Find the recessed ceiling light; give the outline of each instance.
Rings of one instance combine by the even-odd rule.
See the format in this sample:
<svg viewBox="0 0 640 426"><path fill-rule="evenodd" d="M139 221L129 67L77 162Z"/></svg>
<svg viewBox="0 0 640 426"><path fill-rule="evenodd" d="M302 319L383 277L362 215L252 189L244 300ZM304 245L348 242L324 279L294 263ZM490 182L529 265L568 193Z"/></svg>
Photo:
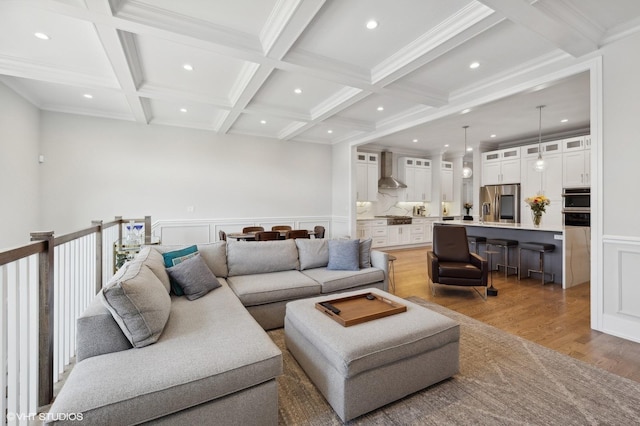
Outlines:
<svg viewBox="0 0 640 426"><path fill-rule="evenodd" d="M301 94L303 92L301 88L295 88L294 91L295 94Z"/></svg>
<svg viewBox="0 0 640 426"><path fill-rule="evenodd" d="M378 24L378 22L377 21L372 19L373 20L369 20L366 24L366 28L371 30L377 28Z"/></svg>
<svg viewBox="0 0 640 426"><path fill-rule="evenodd" d="M384 109L384 107L382 106L378 106L377 109L377 111L383 111Z"/></svg>
<svg viewBox="0 0 640 426"><path fill-rule="evenodd" d="M34 36L39 39L44 40L50 40L50 38L47 34L40 32L36 32L35 34L34 32Z"/></svg>
<svg viewBox="0 0 640 426"><path fill-rule="evenodd" d="M461 114L465 114L471 111L472 110L468 108L463 110L462 109Z"/></svg>
<svg viewBox="0 0 640 426"><path fill-rule="evenodd" d="M417 143L418 141L418 139L413 139L412 141L413 143Z"/></svg>
<svg viewBox="0 0 640 426"><path fill-rule="evenodd" d="M328 130L327 131L328 134L332 134L333 132L334 131L330 129Z"/></svg>
<svg viewBox="0 0 640 426"><path fill-rule="evenodd" d="M184 69L188 71L192 71L193 70L193 66L190 64L184 64L183 66L183 70Z"/></svg>
<svg viewBox="0 0 640 426"><path fill-rule="evenodd" d="M88 93L87 93L83 95L84 98L91 99L93 98L93 95L92 95Z"/></svg>
<svg viewBox="0 0 640 426"><path fill-rule="evenodd" d="M445 144L444 147L447 148L449 147L449 144Z"/></svg>
<svg viewBox="0 0 640 426"><path fill-rule="evenodd" d="M472 69L475 69L479 67L480 65L480 63L478 62L473 62L468 66Z"/></svg>
<svg viewBox="0 0 640 426"><path fill-rule="evenodd" d="M561 123L565 123L568 122L568 119L563 119L562 118Z"/></svg>
<svg viewBox="0 0 640 426"><path fill-rule="evenodd" d="M187 112L187 109L185 108L180 108L180 112L185 113Z"/></svg>
<svg viewBox="0 0 640 426"><path fill-rule="evenodd" d="M465 151L469 152L473 151L473 147L467 147L467 150Z"/></svg>
<svg viewBox="0 0 640 426"><path fill-rule="evenodd" d="M491 134L490 137L492 138L494 138L498 135L494 134Z"/></svg>
<svg viewBox="0 0 640 426"><path fill-rule="evenodd" d="M265 120L261 120L260 122L261 124L265 124L268 122Z"/></svg>

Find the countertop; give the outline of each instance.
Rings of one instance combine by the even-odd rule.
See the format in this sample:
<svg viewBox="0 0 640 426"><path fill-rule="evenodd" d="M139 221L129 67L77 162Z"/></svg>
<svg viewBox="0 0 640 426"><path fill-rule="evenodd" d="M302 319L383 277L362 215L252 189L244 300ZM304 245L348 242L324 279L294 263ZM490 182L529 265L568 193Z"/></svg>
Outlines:
<svg viewBox="0 0 640 426"><path fill-rule="evenodd" d="M410 217L414 220L421 219L436 220L440 220L440 216L407 216ZM386 217L362 216L364 217L357 217L357 220L379 220L386 219Z"/></svg>
<svg viewBox="0 0 640 426"><path fill-rule="evenodd" d="M551 226L544 226L544 222L537 228L531 225L527 225L512 223L486 222L456 220L449 220L445 221L437 220L436 223L451 225L460 225L481 227L494 228L516 229L533 231L554 232L563 232L563 227Z"/></svg>

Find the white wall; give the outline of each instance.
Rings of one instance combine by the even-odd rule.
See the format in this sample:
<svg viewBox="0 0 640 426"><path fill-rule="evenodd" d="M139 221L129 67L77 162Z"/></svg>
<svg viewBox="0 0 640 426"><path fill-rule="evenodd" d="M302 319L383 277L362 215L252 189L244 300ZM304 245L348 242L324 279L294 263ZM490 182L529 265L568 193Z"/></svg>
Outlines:
<svg viewBox="0 0 640 426"><path fill-rule="evenodd" d="M58 235L88 226L92 219L109 219L116 215L135 218L150 214L153 220L224 218L331 216L331 147L326 145L273 140L264 138L218 134L208 131L150 125L58 113L42 112L42 148L46 161L43 165L42 204L45 212L44 225L55 230ZM188 213L186 206L194 206L194 213Z"/></svg>
<svg viewBox="0 0 640 426"><path fill-rule="evenodd" d="M640 226L637 221L640 210L640 190L637 186L637 171L640 158L640 135L638 131L638 118L640 114L640 104L637 100L640 95L640 80L636 71L640 65L640 34L636 34L603 48L603 101L602 178L601 193L603 209L603 223L602 258L595 266L600 268L603 290L600 296L602 331L640 341L640 282L637 271L640 260Z"/></svg>
<svg viewBox="0 0 640 426"><path fill-rule="evenodd" d="M0 85L0 250L10 248L28 243L30 239L30 232L42 230L39 218L39 166L38 162L39 142L39 110L1 82Z"/></svg>
<svg viewBox="0 0 640 426"><path fill-rule="evenodd" d="M346 143L341 143L332 146L332 212L333 216L332 233L332 237L351 236L356 236L355 221L355 187L356 183L355 166L355 148Z"/></svg>

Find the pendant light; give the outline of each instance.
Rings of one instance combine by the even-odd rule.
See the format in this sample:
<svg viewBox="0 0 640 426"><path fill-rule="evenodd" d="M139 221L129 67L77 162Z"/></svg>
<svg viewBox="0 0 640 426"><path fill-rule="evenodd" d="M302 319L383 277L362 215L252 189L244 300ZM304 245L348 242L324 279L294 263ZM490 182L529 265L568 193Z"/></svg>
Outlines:
<svg viewBox="0 0 640 426"><path fill-rule="evenodd" d="M469 178L472 176L473 172L471 168L467 166L466 162L464 162L464 166L462 170L462 174L463 178ZM465 131L464 146L464 150L463 159L467 151L467 130L469 126L465 125L463 127Z"/></svg>
<svg viewBox="0 0 640 426"><path fill-rule="evenodd" d="M545 170L546 164L543 158L542 159L541 148L541 118L542 110L545 106L546 105L541 105L536 107L539 109L539 131L538 156L536 161L534 164L534 170L538 172L542 172Z"/></svg>

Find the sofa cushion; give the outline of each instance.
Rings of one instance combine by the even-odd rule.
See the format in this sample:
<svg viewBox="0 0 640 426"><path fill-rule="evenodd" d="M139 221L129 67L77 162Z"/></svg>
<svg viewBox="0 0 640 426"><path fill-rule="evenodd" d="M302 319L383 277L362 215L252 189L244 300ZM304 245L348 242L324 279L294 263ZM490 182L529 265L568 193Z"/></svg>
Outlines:
<svg viewBox="0 0 640 426"><path fill-rule="evenodd" d="M251 306L312 296L320 294L321 288L319 283L296 270L260 274L236 276L228 277L227 282L244 306Z"/></svg>
<svg viewBox="0 0 640 426"><path fill-rule="evenodd" d="M148 266L140 262L135 262L125 266L126 270L121 274L116 274L100 293L102 300L115 319L124 334L134 347L140 348L156 342L161 334L168 319L171 307L171 299L162 283Z"/></svg>
<svg viewBox="0 0 640 426"><path fill-rule="evenodd" d="M100 296L96 296L82 314L78 318L76 322L77 333L76 334L76 362L98 355L130 349L132 348L130 341L126 338L120 327L102 301Z"/></svg>
<svg viewBox="0 0 640 426"><path fill-rule="evenodd" d="M156 250L155 250L150 246L144 246L132 261L134 262L142 262L147 265L163 284L168 292L170 291L170 280L166 270L163 256Z"/></svg>
<svg viewBox="0 0 640 426"><path fill-rule="evenodd" d="M359 270L359 240L329 240L328 244L329 250L329 259L327 269L334 270L343 270L354 271Z"/></svg>
<svg viewBox="0 0 640 426"><path fill-rule="evenodd" d="M366 239L361 239L359 242L359 266L362 270L362 268L367 268L371 267L371 259L370 255L372 244L372 238L368 238Z"/></svg>
<svg viewBox="0 0 640 426"><path fill-rule="evenodd" d="M187 299L192 300L198 299L214 289L220 287L220 284L215 276L208 267L198 252L194 256L166 270L170 277L175 280L182 290Z"/></svg>
<svg viewBox="0 0 640 426"><path fill-rule="evenodd" d="M227 245L227 260L229 272L228 276L232 276L258 274L291 270L299 268L298 255L296 244L294 239L267 241L247 242L229 242Z"/></svg>
<svg viewBox="0 0 640 426"><path fill-rule="evenodd" d="M328 240L324 239L304 239L295 239L298 252L300 266L300 270L321 267L326 267L329 261L329 255Z"/></svg>
<svg viewBox="0 0 640 426"><path fill-rule="evenodd" d="M166 268L172 267L194 255L198 250L196 245L190 246L171 251L165 252L162 254ZM170 277L171 290L178 296L184 295L182 289L176 281Z"/></svg>
<svg viewBox="0 0 640 426"><path fill-rule="evenodd" d="M192 302L183 297L172 297L170 320L157 343L138 350L130 350L86 359L75 365L51 409L50 413L82 413L85 424L139 424L152 421L187 408L229 395L271 380L282 373L282 353L251 316L223 280L219 279L223 287ZM210 424L217 419L208 419Z"/></svg>
<svg viewBox="0 0 640 426"><path fill-rule="evenodd" d="M330 270L327 268L320 268L305 270L301 272L321 284L322 288L322 293L329 293L364 285L380 282L384 280L384 272L377 268L373 268L360 269L356 271Z"/></svg>
<svg viewBox="0 0 640 426"><path fill-rule="evenodd" d="M228 274L226 252L226 244L225 240L220 242L212 243L197 244L197 250L202 256L204 261L217 278L225 278ZM184 246L162 245L157 245L152 247L161 253L165 253L167 252L186 247Z"/></svg>

